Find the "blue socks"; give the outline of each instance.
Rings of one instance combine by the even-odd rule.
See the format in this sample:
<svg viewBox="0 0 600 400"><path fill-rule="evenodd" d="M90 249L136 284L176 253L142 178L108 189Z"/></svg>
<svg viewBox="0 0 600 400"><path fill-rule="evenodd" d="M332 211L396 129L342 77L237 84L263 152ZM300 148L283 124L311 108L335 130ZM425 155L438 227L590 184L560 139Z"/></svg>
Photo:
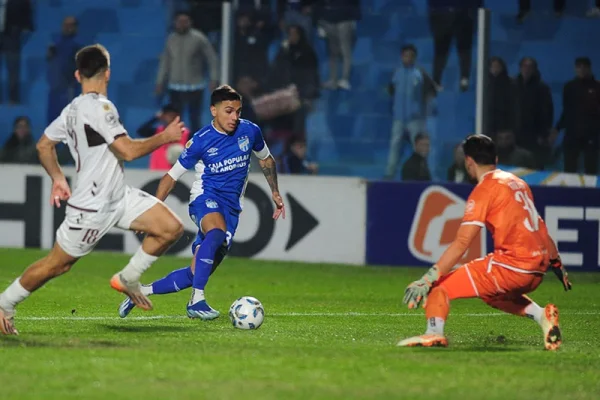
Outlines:
<svg viewBox="0 0 600 400"><path fill-rule="evenodd" d="M209 276L213 273L223 260L227 253L227 249L222 246L225 237L225 233L217 228L208 232L196 255L196 270L199 274L198 281L201 287L194 285L194 288L203 289L206 285ZM151 284L152 290L151 294L165 294L172 293L189 288L194 284L195 278L190 266L173 271L166 276L156 281ZM212 251L212 256L204 256L208 251ZM212 242L208 242L209 236L210 235ZM212 259L212 264L207 261ZM212 250L216 244L216 250Z"/></svg>
<svg viewBox="0 0 600 400"><path fill-rule="evenodd" d="M215 257L217 252L224 242L226 238L226 233L220 229L213 229L205 234L205 237L195 255L195 273L193 277L193 289L204 290L210 276L212 272L215 261Z"/></svg>
<svg viewBox="0 0 600 400"><path fill-rule="evenodd" d="M180 291L188 288L192 286L193 278L194 277L190 266L176 270L172 272L163 278L152 283L152 294L166 294Z"/></svg>

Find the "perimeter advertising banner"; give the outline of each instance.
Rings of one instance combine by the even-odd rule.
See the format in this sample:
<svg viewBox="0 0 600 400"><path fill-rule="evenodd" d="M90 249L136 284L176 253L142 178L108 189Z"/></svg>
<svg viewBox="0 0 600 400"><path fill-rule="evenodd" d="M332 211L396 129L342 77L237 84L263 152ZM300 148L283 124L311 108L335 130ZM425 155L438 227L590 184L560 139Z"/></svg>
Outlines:
<svg viewBox="0 0 600 400"><path fill-rule="evenodd" d="M367 263L377 265L424 266L433 264L452 241L460 224L467 198L473 187L469 185L455 184L434 185L425 183L370 182L367 192ZM557 243L565 266L581 270L600 271L600 190L593 188L574 188L539 186L532 186L535 203L539 213L544 218L550 233ZM483 256L493 249L490 234L484 233L472 244L462 262Z"/></svg>
<svg viewBox="0 0 600 400"><path fill-rule="evenodd" d="M262 174L251 174L244 198L244 208L230 254L234 256L274 260L339 263L365 265L366 183L359 178L312 177L281 175L279 180L281 193L286 204L287 218L274 221L272 217L274 208L269 188ZM24 247L49 249L53 244L56 230L64 218L64 208L56 209L49 205L51 181L41 167L0 165L0 236L0 247ZM188 215L188 203L191 185L196 177L189 171L178 183L166 202L184 222L185 232L182 238L169 250L169 254L191 257L190 248L198 230ZM135 252L140 244L139 238L132 232L114 228L98 242L96 250L130 253ZM129 169L125 173L125 183L154 194L163 172ZM69 180L76 178L74 169L68 167L63 169Z"/></svg>

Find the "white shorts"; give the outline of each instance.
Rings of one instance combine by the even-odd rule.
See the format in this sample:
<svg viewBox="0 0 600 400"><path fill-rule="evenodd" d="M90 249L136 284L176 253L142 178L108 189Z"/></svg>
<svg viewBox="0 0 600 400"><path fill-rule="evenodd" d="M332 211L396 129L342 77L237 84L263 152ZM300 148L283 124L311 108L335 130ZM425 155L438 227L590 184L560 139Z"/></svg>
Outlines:
<svg viewBox="0 0 600 400"><path fill-rule="evenodd" d="M139 189L126 186L125 191L125 196L113 206L108 205L97 211L85 211L72 206L67 206L65 218L57 231L56 241L65 252L71 256L77 258L82 257L90 253L98 242L111 228L116 227L128 231L133 221L160 201L155 197Z"/></svg>

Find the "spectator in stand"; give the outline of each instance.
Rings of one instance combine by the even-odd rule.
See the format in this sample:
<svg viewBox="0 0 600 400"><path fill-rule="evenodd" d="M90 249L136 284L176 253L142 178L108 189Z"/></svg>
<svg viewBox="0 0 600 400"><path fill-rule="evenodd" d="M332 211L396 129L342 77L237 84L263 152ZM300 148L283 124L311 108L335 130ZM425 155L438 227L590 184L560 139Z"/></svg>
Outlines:
<svg viewBox="0 0 600 400"><path fill-rule="evenodd" d="M268 80L268 87L272 91L286 87L293 84L297 87L302 105L296 112L278 117L269 122L275 137L286 138L293 136L304 137L305 133L306 117L312 106L312 102L319 97L319 83L318 62L316 53L308 41L302 27L296 25L288 26L288 40L284 42L271 67Z"/></svg>
<svg viewBox="0 0 600 400"><path fill-rule="evenodd" d="M361 19L360 0L319 0L319 25L323 30L328 44L329 60L329 79L323 86L328 89L334 89L338 88L346 90L351 90L350 80L352 64L352 54L355 37L356 27L357 21ZM338 80L338 64L341 59L342 71L341 78Z"/></svg>
<svg viewBox="0 0 600 400"><path fill-rule="evenodd" d="M5 59L8 78L8 97L10 104L20 104L20 87L21 55L23 36L24 33L33 31L33 12L30 0L2 0L0 3L0 48L1 56ZM0 77L0 103L4 99L2 81Z"/></svg>
<svg viewBox="0 0 600 400"><path fill-rule="evenodd" d="M434 41L434 56L433 79L441 89L442 75L446 65L452 41L455 38L458 53L460 68L460 90L466 91L469 86L471 71L472 46L478 7L483 7L483 0L428 0L429 10L429 19Z"/></svg>
<svg viewBox="0 0 600 400"><path fill-rule="evenodd" d="M492 57L490 60L490 66L487 87L485 94L487 96L486 107L486 128L483 130L494 139L497 133L502 130L511 129L513 125L513 108L512 104L513 98L513 84L512 80L509 76L504 60L498 57Z"/></svg>
<svg viewBox="0 0 600 400"><path fill-rule="evenodd" d="M560 118L550 138L550 142L554 143L559 131L565 129L563 144L564 170L572 173L577 172L581 153L583 153L585 174L597 175L598 171L598 159L600 128L600 84L595 78L592 72L590 59L586 57L580 57L575 60L575 67L576 77L565 84L563 91L563 110Z"/></svg>
<svg viewBox="0 0 600 400"><path fill-rule="evenodd" d="M137 133L140 137L146 138L163 132L166 126L168 126L179 114L178 109L170 105L165 105L158 113L145 123L138 128ZM174 144L170 143L160 147L150 154L150 158L149 169L154 170L167 170L171 169L173 163L170 162L168 155L168 148ZM185 127L179 144L184 147L190 136L190 131Z"/></svg>
<svg viewBox="0 0 600 400"><path fill-rule="evenodd" d="M534 155L530 152L517 146L514 133L510 130L502 130L497 133L496 140L498 164L531 169L536 169L537 164Z"/></svg>
<svg viewBox="0 0 600 400"><path fill-rule="evenodd" d="M425 70L416 64L417 50L414 45L410 44L401 48L401 63L394 73L389 88L390 93L394 96L393 107L393 121L387 169L385 177L391 179L395 178L398 163L403 150L402 143L409 143L412 152L414 145L415 137L425 129L427 104L436 94L435 85Z"/></svg>
<svg viewBox="0 0 600 400"><path fill-rule="evenodd" d="M447 181L455 183L465 183L469 181L469 177L466 171L465 164L465 158L462 143L460 143L455 146L454 151L454 161L448 170L447 175Z"/></svg>
<svg viewBox="0 0 600 400"><path fill-rule="evenodd" d="M191 24L194 29L203 33L208 39L213 47L219 47L220 32L222 31L222 6L223 0L187 0L188 5L187 10L184 8L178 10L179 12L183 11L187 11L191 19ZM235 6L233 10L237 9Z"/></svg>
<svg viewBox="0 0 600 400"><path fill-rule="evenodd" d="M74 16L68 16L63 20L61 33L53 36L52 42L47 51L47 76L48 84L50 89L48 97L47 122L49 124L60 115L63 108L67 106L78 93L79 87L75 78L74 73L76 69L75 60L75 56L77 52L82 46L77 39L77 30L78 26L77 21Z"/></svg>
<svg viewBox="0 0 600 400"><path fill-rule="evenodd" d="M299 138L293 138L281 158L280 167L282 173L293 174L318 174L318 164L307 160L306 155L306 144L304 140Z"/></svg>
<svg viewBox="0 0 600 400"><path fill-rule="evenodd" d="M4 145L0 153L0 163L25 164L39 164L36 147L36 143L31 133L31 126L29 118L25 116L20 116L15 119L13 125L13 131L11 135Z"/></svg>
<svg viewBox="0 0 600 400"><path fill-rule="evenodd" d="M270 42L268 35L258 26L253 18L253 13L249 11L242 11L237 16L237 23L234 42L233 82L243 77L248 77L259 83L264 84L265 71L268 71L268 49Z"/></svg>
<svg viewBox="0 0 600 400"><path fill-rule="evenodd" d="M415 151L405 163L402 169L402 181L431 181L431 175L428 164L427 159L430 149L430 139L425 133L419 133L415 139Z"/></svg>
<svg viewBox="0 0 600 400"><path fill-rule="evenodd" d="M595 0L595 4L586 14L586 16L591 17L600 17L600 0Z"/></svg>
<svg viewBox="0 0 600 400"><path fill-rule="evenodd" d="M550 153L550 145L548 139L553 122L554 114L554 108L550 88L542 79L536 60L530 57L524 57L520 63L520 74L515 78L513 104L514 125L513 127L516 138L516 144L521 147L536 155L536 168L542 169Z"/></svg>
<svg viewBox="0 0 600 400"><path fill-rule="evenodd" d="M519 0L519 12L517 16L517 23L522 23L529 14L531 10L531 0ZM553 6L556 16L560 17L564 13L566 2L566 0L553 0Z"/></svg>
<svg viewBox="0 0 600 400"><path fill-rule="evenodd" d="M200 116L204 91L207 85L205 80L203 66L204 62L208 63L210 80L209 90L213 90L218 85L218 60L215 52L207 37L201 32L192 28L190 16L184 12L179 12L175 19L175 31L168 36L163 53L161 56L155 91L157 95L162 95L166 87L169 92L170 102L182 114L186 108L189 112L190 128L194 132L200 128Z"/></svg>
<svg viewBox="0 0 600 400"><path fill-rule="evenodd" d="M302 27L307 35L308 39L312 37L313 27L313 5L316 0L277 0L277 12L280 23L279 24L282 32L287 32L287 28L291 25L297 25Z"/></svg>
<svg viewBox="0 0 600 400"><path fill-rule="evenodd" d="M262 121L258 120L256 113L252 104L252 100L254 99L259 86L257 82L252 78L247 76L242 76L237 80L236 89L239 94L243 96L243 101L242 118L249 120L258 125L263 130Z"/></svg>

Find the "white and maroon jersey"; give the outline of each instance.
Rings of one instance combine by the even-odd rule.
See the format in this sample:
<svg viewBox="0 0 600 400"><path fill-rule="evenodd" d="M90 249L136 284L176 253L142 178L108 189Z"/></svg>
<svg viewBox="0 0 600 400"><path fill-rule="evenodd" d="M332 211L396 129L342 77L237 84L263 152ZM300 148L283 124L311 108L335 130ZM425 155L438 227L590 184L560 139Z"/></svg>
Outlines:
<svg viewBox="0 0 600 400"><path fill-rule="evenodd" d="M87 93L76 97L46 129L44 133L49 139L66 143L76 164L77 175L72 186L72 195L68 202L70 206L80 209L97 211L103 206L123 198L125 190L123 164L109 148L116 138L128 133L121 123L117 109L105 96L94 93Z"/></svg>

